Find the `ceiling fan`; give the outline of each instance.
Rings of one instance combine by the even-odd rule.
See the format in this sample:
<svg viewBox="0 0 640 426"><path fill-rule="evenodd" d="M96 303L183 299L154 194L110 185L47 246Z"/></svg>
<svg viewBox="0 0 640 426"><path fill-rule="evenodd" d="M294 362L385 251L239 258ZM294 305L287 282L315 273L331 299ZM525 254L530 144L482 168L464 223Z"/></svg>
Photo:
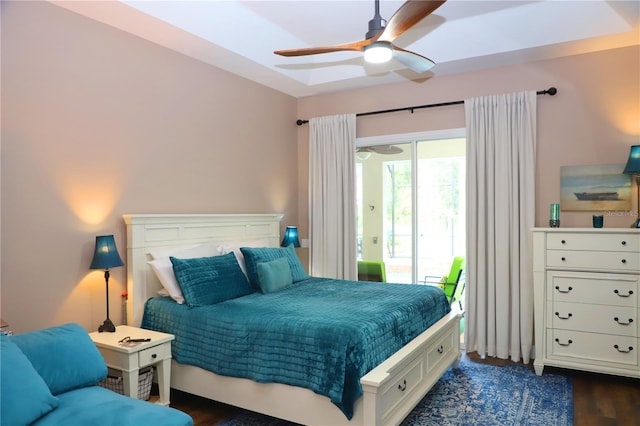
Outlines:
<svg viewBox="0 0 640 426"><path fill-rule="evenodd" d="M358 152L369 152L386 155L394 154L398 154L403 152L403 148L393 145L378 145L376 146L363 147L355 149Z"/></svg>
<svg viewBox="0 0 640 426"><path fill-rule="evenodd" d="M375 0L375 13L373 19L369 21L369 30L365 36L365 40L335 46L317 47L274 51L275 54L288 57L321 54L342 51L360 51L364 52L365 61L372 63L383 63L393 58L415 72L422 73L432 68L435 64L432 60L419 54L401 48L393 44L394 40L430 14L443 4L446 0L429 1L411 0L405 2L388 21L384 20L379 13L379 0Z"/></svg>
<svg viewBox="0 0 640 426"><path fill-rule="evenodd" d="M356 154L357 158L363 161L369 159L372 153L387 155L399 154L403 152L403 150L401 147L393 145L379 145L375 146L361 147L356 149Z"/></svg>

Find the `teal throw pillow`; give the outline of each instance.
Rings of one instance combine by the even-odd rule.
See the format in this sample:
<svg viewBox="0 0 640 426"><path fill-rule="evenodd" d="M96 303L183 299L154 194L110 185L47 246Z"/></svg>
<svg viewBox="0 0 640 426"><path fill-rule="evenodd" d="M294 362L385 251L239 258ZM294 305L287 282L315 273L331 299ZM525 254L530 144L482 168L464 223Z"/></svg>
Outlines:
<svg viewBox="0 0 640 426"><path fill-rule="evenodd" d="M102 356L84 328L77 324L72 323L64 325L17 335L13 336L13 341L29 359L35 369L44 380L54 396L73 389L95 385L107 376L107 367Z"/></svg>
<svg viewBox="0 0 640 426"><path fill-rule="evenodd" d="M289 264L293 283L295 283L309 278L296 254L294 247L292 245L284 248L263 248L241 247L240 249L244 256L247 273L250 283L255 288L259 290L260 286L257 268L258 263L267 262L281 258L286 258Z"/></svg>
<svg viewBox="0 0 640 426"><path fill-rule="evenodd" d="M184 297L186 304L190 307L195 307L215 304L249 294L254 291L249 284L238 263L235 254L233 252L218 256L188 259L181 259L170 257L175 275Z"/></svg>
<svg viewBox="0 0 640 426"><path fill-rule="evenodd" d="M59 404L58 398L53 396L43 379L37 372L25 354L11 340L12 338L0 333L0 394L2 398L2 406L0 410L0 425L24 425L29 424L56 408Z"/></svg>
<svg viewBox="0 0 640 426"><path fill-rule="evenodd" d="M257 269L260 288L263 294L269 293L284 289L285 288L292 284L292 276L288 260L284 257L268 262L261 262L257 264Z"/></svg>

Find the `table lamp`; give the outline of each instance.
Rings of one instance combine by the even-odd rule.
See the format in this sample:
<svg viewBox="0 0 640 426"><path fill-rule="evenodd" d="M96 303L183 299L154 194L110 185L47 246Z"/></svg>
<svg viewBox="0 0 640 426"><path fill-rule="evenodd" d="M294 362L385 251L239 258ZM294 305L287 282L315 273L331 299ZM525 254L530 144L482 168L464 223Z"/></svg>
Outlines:
<svg viewBox="0 0 640 426"><path fill-rule="evenodd" d="M95 249L92 262L91 261L90 269L103 269L105 270L104 274L106 286L106 310L107 318L99 328L98 332L115 332L115 326L109 317L109 293L108 286L110 274L109 271L110 268L119 267L124 265L117 250L113 235L107 235L105 236L97 236L96 238Z"/></svg>
<svg viewBox="0 0 640 426"><path fill-rule="evenodd" d="M298 231L296 226L287 226L284 235L281 245L281 247L287 247L292 244L296 248L300 248L300 242L298 236Z"/></svg>
<svg viewBox="0 0 640 426"><path fill-rule="evenodd" d="M635 145L630 147L630 153L628 158L627 163L622 173L635 176L636 185L637 193L637 208L636 213L638 217L635 221L631 226L633 228L640 228L640 145Z"/></svg>

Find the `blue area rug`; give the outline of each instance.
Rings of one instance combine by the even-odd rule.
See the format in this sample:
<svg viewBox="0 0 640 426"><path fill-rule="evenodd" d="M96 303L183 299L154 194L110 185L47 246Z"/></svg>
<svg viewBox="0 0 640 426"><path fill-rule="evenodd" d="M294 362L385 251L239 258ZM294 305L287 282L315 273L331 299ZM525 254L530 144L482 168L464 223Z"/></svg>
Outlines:
<svg viewBox="0 0 640 426"><path fill-rule="evenodd" d="M533 370L522 365L496 366L462 360L459 369L449 369L403 422L401 426L453 425L511 426L515 425L568 426L573 424L573 390L571 378L546 373L541 377L536 376ZM234 418L225 421L220 425L227 426L292 426L292 423L247 411L240 411Z"/></svg>

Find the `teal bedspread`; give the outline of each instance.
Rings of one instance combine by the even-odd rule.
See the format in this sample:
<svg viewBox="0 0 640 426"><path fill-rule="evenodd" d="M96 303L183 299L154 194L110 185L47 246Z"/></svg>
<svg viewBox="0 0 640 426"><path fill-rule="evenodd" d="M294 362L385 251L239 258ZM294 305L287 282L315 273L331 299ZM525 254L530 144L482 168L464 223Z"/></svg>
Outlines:
<svg viewBox="0 0 640 426"><path fill-rule="evenodd" d="M142 327L174 334L176 338L172 345L172 356L178 362L197 366L222 375L246 378L259 382L284 384L307 388L327 397L351 419L354 403L362 394L360 378L437 321L451 310L442 289L425 285L389 284L310 278L278 292L263 294L259 292L213 305L199 307L191 309L168 298L155 297L146 303Z"/></svg>

